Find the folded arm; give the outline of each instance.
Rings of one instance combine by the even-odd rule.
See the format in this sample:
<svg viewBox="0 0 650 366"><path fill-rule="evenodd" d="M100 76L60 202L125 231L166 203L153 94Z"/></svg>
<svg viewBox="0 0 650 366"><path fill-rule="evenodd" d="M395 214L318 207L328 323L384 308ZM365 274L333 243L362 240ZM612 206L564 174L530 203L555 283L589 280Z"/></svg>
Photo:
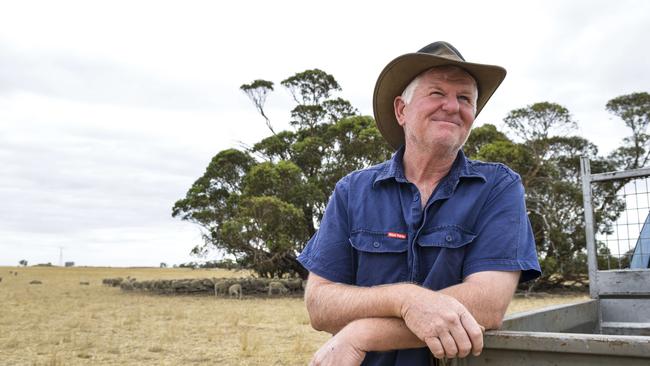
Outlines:
<svg viewBox="0 0 650 366"><path fill-rule="evenodd" d="M436 357L466 356L470 351L476 354L483 348L480 324L489 329L499 328L518 281L519 272L486 271L468 276L463 283L438 291L432 291L413 284L396 284L366 288L334 283L312 273L306 291L306 302L312 325L315 329L327 331L338 336L329 341L326 350L332 351L332 343L354 342L354 346L365 351L380 351L428 346Z"/></svg>
<svg viewBox="0 0 650 366"><path fill-rule="evenodd" d="M313 328L334 334L353 320L372 317L393 317L402 318L404 309L409 307L409 302L423 300L422 293L445 295L452 297L466 307L476 320L487 329L495 329L500 327L503 317L518 283L520 272L486 271L469 275L463 283L434 292L413 284L403 283L370 287L362 287L335 283L313 273L310 274L306 290L305 299Z"/></svg>

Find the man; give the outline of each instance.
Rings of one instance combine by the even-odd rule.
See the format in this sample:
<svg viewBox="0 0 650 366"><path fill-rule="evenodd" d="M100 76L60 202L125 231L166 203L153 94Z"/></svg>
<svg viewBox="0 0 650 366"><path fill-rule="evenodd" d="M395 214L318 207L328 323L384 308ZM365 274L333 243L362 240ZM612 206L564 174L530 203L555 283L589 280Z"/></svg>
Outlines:
<svg viewBox="0 0 650 366"><path fill-rule="evenodd" d="M313 356L313 365L431 365L433 358L460 357L480 353L483 347L482 330L498 328L518 283L537 277L540 273L532 231L526 213L523 187L519 176L504 165L467 160L461 150L476 116L507 74L502 67L466 62L458 51L447 42L435 42L414 53L403 55L390 62L379 76L374 92L374 113L379 130L396 152L390 161L350 174L337 183L318 231L298 259L310 272L305 298L313 327L335 335Z"/></svg>

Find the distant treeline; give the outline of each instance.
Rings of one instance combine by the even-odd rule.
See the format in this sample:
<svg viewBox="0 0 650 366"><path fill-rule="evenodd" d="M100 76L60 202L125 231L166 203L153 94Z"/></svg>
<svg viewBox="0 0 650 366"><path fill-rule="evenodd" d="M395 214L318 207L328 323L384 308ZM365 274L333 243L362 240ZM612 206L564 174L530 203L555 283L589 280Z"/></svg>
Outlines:
<svg viewBox="0 0 650 366"><path fill-rule="evenodd" d="M217 260L207 261L202 263L196 262L190 261L192 262L182 263L174 266L174 268L190 268L194 269L201 268L218 268L222 269L235 270L243 268L241 265L230 259L223 259L221 260Z"/></svg>

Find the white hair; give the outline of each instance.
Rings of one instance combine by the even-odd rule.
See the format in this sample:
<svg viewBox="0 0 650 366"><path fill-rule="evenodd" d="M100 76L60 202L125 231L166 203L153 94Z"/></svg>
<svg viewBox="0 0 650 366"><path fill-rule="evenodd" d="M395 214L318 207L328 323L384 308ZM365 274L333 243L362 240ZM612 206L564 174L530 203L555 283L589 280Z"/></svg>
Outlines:
<svg viewBox="0 0 650 366"><path fill-rule="evenodd" d="M415 90L419 83L422 77L426 72L423 72L414 78L407 86L403 91L401 95L402 99L404 100L405 104L410 104L411 101Z"/></svg>

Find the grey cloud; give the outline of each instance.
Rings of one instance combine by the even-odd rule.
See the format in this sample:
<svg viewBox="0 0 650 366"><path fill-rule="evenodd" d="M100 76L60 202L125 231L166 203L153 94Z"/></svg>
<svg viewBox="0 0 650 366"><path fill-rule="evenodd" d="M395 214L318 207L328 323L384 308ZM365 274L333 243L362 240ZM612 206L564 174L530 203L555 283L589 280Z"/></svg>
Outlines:
<svg viewBox="0 0 650 366"><path fill-rule="evenodd" d="M155 74L145 69L115 63L108 61L60 51L44 50L17 49L0 41L0 94L9 94L19 92L25 92L83 102L135 106L173 108L213 108L220 105L217 85L210 85L202 81L187 79L185 75L164 76Z"/></svg>
<svg viewBox="0 0 650 366"><path fill-rule="evenodd" d="M563 11L554 16L548 30L550 34L541 44L535 45L532 66L529 70L531 79L535 80L539 88L547 89L551 87L558 89L566 89L570 92L582 85L592 86L591 94L611 91L615 93L625 90L632 92L641 87L647 88L650 77L647 72L647 66L650 62L650 49L644 46L643 35L650 33L650 25L647 15L650 10L650 3L634 1L622 1L601 3L597 5L586 2L562 2ZM629 9L635 9L632 14Z"/></svg>
<svg viewBox="0 0 650 366"><path fill-rule="evenodd" d="M78 136L72 141L64 134L53 139L50 144L15 142L5 136L0 136L0 155L3 161L3 172L0 184L0 196L4 206L0 213L0 225L3 229L22 230L26 232L57 233L72 232L93 228L120 228L166 222L169 218L174 200L180 199L205 166L209 157L198 156L168 144L153 141L143 144L136 138L101 140L94 136Z"/></svg>

